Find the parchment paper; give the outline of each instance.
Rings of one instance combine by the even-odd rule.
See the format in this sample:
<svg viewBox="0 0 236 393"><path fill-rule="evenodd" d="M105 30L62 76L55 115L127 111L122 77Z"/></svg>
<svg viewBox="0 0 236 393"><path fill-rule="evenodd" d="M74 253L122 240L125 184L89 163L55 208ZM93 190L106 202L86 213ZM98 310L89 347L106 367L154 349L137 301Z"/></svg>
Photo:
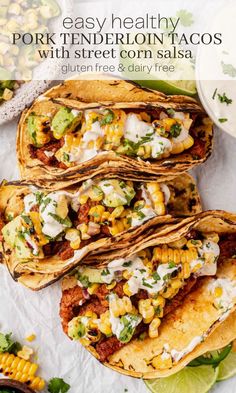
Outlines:
<svg viewBox="0 0 236 393"><path fill-rule="evenodd" d="M48 380L55 376L64 378L71 386L70 393L123 393L127 388L129 393L144 393L148 391L143 381L123 376L102 366L78 344L70 341L62 332L58 312L60 297L60 287L59 283L38 293L31 292L13 281L4 267L0 265L0 331L7 332L12 331L15 338L24 343L24 338L31 333L35 333L37 337L36 341L31 344L37 351L37 361L41 366L39 374ZM203 203L205 209L212 209L216 208L230 210L236 212L236 140L216 129L214 152L209 161L193 172L197 177ZM16 166L15 145L16 121L0 127L0 179L15 179L19 176ZM213 393L236 393L236 377L225 382L216 385Z"/></svg>

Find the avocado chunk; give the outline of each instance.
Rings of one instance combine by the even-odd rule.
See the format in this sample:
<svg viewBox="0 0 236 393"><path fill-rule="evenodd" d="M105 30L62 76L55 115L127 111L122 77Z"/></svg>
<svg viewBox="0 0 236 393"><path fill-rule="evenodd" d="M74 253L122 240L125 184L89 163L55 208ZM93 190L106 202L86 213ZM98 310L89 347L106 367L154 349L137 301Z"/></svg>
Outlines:
<svg viewBox="0 0 236 393"><path fill-rule="evenodd" d="M30 248L28 247L26 242L24 238L20 236L17 236L15 240L15 254L16 258L23 259L28 259L33 257L31 256L33 256Z"/></svg>
<svg viewBox="0 0 236 393"><path fill-rule="evenodd" d="M62 106L53 118L52 123L53 136L57 139L59 139L64 136L67 132L74 130L79 123L81 122L82 114L81 112L71 110L71 109Z"/></svg>
<svg viewBox="0 0 236 393"><path fill-rule="evenodd" d="M103 269L98 269L86 267L84 267L79 269L79 281L81 280L82 283L87 283L89 286L89 283L103 283L101 274L102 270Z"/></svg>
<svg viewBox="0 0 236 393"><path fill-rule="evenodd" d="M103 202L105 206L115 208L121 206L130 205L131 200L133 199L135 195L135 191L133 187L129 186L123 181L113 179L111 180L105 180L99 183L99 185L105 195Z"/></svg>
<svg viewBox="0 0 236 393"><path fill-rule="evenodd" d="M22 226L22 218L19 216L18 216L7 224L2 228L2 232L5 242L12 248L16 247L15 246L16 239L18 234L18 232Z"/></svg>
<svg viewBox="0 0 236 393"><path fill-rule="evenodd" d="M50 141L50 135L48 131L50 130L49 122L49 118L47 116L37 115L33 112L29 115L27 122L28 130L28 131L34 145L38 147L42 146Z"/></svg>
<svg viewBox="0 0 236 393"><path fill-rule="evenodd" d="M68 333L69 337L75 340L79 340L80 339L86 335L86 328L82 321L81 322L81 317L75 317L69 322L68 327ZM86 318L87 317L83 318L86 319Z"/></svg>

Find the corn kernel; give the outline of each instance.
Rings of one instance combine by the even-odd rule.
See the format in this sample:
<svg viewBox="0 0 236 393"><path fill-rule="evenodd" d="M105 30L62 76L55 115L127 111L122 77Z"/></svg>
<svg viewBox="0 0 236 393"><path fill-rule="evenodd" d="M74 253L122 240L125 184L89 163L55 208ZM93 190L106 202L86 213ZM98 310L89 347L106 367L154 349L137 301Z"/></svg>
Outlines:
<svg viewBox="0 0 236 393"><path fill-rule="evenodd" d="M93 206L89 211L89 215L93 217L94 222L98 223L101 222L103 213L105 212L105 207L101 205L96 205L98 206Z"/></svg>
<svg viewBox="0 0 236 393"><path fill-rule="evenodd" d="M125 270L122 275L124 279L128 280L129 279L131 278L132 274L133 273L127 270Z"/></svg>
<svg viewBox="0 0 236 393"><path fill-rule="evenodd" d="M96 293L97 289L99 288L99 284L93 283L95 284L93 284L87 289L89 294L91 295L95 293Z"/></svg>
<svg viewBox="0 0 236 393"><path fill-rule="evenodd" d="M106 288L109 290L113 289L113 287L114 289L117 283L115 280L110 283L111 284L106 285Z"/></svg>
<svg viewBox="0 0 236 393"><path fill-rule="evenodd" d="M172 360L171 356L167 357L162 357L162 355L157 355L159 356L154 357L152 361L152 364L155 369L161 369L159 370L171 368L172 366Z"/></svg>
<svg viewBox="0 0 236 393"><path fill-rule="evenodd" d="M217 298L222 296L223 295L223 291L222 287L216 287L214 292L214 296L217 297Z"/></svg>
<svg viewBox="0 0 236 393"><path fill-rule="evenodd" d="M80 195L78 199L80 204L85 204L87 201L89 197L87 194L84 194Z"/></svg>
<svg viewBox="0 0 236 393"><path fill-rule="evenodd" d="M150 338L154 338L158 337L158 329L161 323L161 322L160 318L156 317L152 320L152 321L149 326L149 336Z"/></svg>
<svg viewBox="0 0 236 393"><path fill-rule="evenodd" d="M56 209L56 214L63 219L65 219L67 217L68 213L68 203L67 199L65 195L59 195L58 200L58 201Z"/></svg>
<svg viewBox="0 0 236 393"><path fill-rule="evenodd" d="M122 206L118 206L120 207L116 207L110 215L109 220L110 221L112 221L116 218L120 217L124 210L124 207Z"/></svg>
<svg viewBox="0 0 236 393"><path fill-rule="evenodd" d="M31 335L26 337L26 341L31 342L35 340L36 339L36 335L35 334L31 334Z"/></svg>
<svg viewBox="0 0 236 393"><path fill-rule="evenodd" d="M158 298L152 299L152 304L155 308L159 306L163 308L165 306L165 302L166 302L165 298L159 295L156 297Z"/></svg>
<svg viewBox="0 0 236 393"><path fill-rule="evenodd" d="M182 280L177 278L177 279L172 280L171 285L172 288L175 289L180 289L183 285Z"/></svg>
<svg viewBox="0 0 236 393"><path fill-rule="evenodd" d="M125 283L123 287L124 294L130 297L131 295L132 297L132 292L130 291L128 283Z"/></svg>

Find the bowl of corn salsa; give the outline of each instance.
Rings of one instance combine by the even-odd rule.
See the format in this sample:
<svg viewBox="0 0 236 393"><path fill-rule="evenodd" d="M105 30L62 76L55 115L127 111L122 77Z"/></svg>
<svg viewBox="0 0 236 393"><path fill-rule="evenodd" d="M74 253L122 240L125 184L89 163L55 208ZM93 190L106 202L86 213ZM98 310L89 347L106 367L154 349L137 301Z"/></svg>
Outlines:
<svg viewBox="0 0 236 393"><path fill-rule="evenodd" d="M34 391L25 384L24 384L20 382L9 379L0 379L0 393L35 393L35 391Z"/></svg>

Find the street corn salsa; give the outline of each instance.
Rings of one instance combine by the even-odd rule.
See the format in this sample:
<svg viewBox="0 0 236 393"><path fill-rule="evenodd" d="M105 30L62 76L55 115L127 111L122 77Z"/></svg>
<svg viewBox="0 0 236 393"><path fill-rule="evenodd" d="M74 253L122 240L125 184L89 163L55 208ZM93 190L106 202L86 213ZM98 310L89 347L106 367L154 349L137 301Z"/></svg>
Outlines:
<svg viewBox="0 0 236 393"><path fill-rule="evenodd" d="M30 151L31 157L39 159L46 165L53 166L65 169L87 161L105 152L112 151L117 154L143 160L157 160L181 153L193 147L196 156L201 157L205 154L205 145L192 131L192 126L196 121L197 115L184 112L179 112L172 109L163 110L155 107L145 110L139 109L112 109L104 107L98 109L78 110L62 106L49 116L31 113L28 118L28 131L31 140Z"/></svg>
<svg viewBox="0 0 236 393"><path fill-rule="evenodd" d="M16 258L24 259L49 257L58 254L62 260L75 257L79 250L88 244L101 238L114 236L127 230L141 225L153 218L167 214L168 203L172 201L170 188L165 184L155 182L143 183L137 183L115 179L94 180L85 181L80 188L71 192L65 191L43 192L37 189L32 191L28 190L23 194L22 209L21 214L15 216L10 207L5 214L2 232L5 241L14 253Z"/></svg>
<svg viewBox="0 0 236 393"><path fill-rule="evenodd" d="M33 70L42 60L38 53L32 45L23 45L21 46L12 44L12 34L17 32L19 33L29 31L33 35L36 33L45 33L49 31L48 22L61 14L60 8L56 0L16 0L13 2L9 0L1 0L0 19L1 40L0 45L0 103L11 100L14 94L15 90L19 88L22 83L31 79L33 74Z"/></svg>

